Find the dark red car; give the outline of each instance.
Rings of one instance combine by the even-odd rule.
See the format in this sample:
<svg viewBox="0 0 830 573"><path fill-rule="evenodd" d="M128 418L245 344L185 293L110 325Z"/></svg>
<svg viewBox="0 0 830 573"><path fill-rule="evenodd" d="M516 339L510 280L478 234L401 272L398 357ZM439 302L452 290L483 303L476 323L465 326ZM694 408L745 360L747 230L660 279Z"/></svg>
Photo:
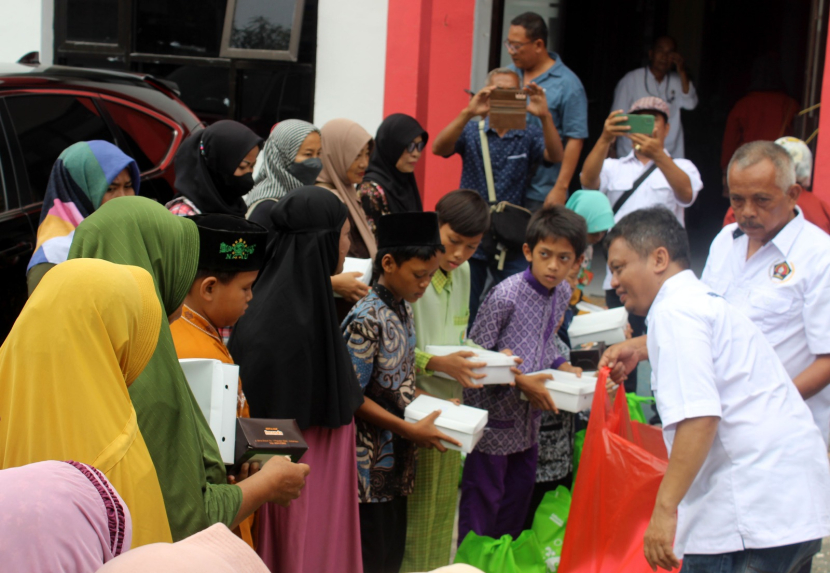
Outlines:
<svg viewBox="0 0 830 573"><path fill-rule="evenodd" d="M34 250L43 197L53 163L65 148L79 141L98 139L112 142L137 161L141 174L141 194L165 203L172 197L174 180L173 157L180 144L189 133L202 127L201 120L178 98L176 85L146 75L56 66L46 68L10 64L0 66L0 342L5 338L27 298L25 272L28 261Z"/></svg>

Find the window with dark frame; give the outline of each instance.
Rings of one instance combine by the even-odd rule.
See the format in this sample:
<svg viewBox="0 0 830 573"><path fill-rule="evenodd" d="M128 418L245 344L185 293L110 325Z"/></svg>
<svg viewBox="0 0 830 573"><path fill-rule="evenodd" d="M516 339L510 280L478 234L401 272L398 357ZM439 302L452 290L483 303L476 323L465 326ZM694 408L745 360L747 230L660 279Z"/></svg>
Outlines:
<svg viewBox="0 0 830 573"><path fill-rule="evenodd" d="M304 0L227 0L227 4L222 41L221 56L232 57L254 59L297 60L304 5Z"/></svg>
<svg viewBox="0 0 830 573"><path fill-rule="evenodd" d="M55 64L148 73L160 79L167 79L177 84L186 105L208 124L226 118L239 120L265 137L274 123L289 118L312 120L313 114L315 61L318 0L208 0L171 3L166 0L55 0ZM65 22L68 8L93 5L97 2L108 4L111 13L118 13L118 44L75 41L67 36Z"/></svg>
<svg viewBox="0 0 830 573"><path fill-rule="evenodd" d="M5 97L5 101L25 162L32 198L36 201L41 201L45 193L49 177L56 159L69 146L80 141L103 140L115 143L113 135L92 98L69 95L21 95Z"/></svg>

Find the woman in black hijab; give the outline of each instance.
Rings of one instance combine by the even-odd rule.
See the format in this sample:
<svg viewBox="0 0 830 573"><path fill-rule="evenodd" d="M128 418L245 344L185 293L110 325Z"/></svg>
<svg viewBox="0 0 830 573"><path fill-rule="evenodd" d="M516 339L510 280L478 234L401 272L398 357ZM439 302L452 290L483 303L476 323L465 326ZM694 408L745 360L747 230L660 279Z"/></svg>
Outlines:
<svg viewBox="0 0 830 573"><path fill-rule="evenodd" d="M341 272L349 244L348 210L336 195L321 187L300 187L272 205L268 216L276 234L268 245L267 260L253 289L254 296L245 315L237 322L228 347L241 369L240 373L252 418L296 419L310 448L302 460L311 467L303 496L286 508L267 503L260 512L258 552L272 571L313 571L321 573L360 570L361 562L358 516L356 443L353 416L364 397L338 324L330 277ZM326 539L327 551L320 551L319 539Z"/></svg>
<svg viewBox="0 0 830 573"><path fill-rule="evenodd" d="M253 188L253 167L264 140L243 124L230 120L222 120L188 137L176 153L174 162L176 177L175 184L177 197L165 206L176 215L189 216L202 213L209 214L226 214L244 216L248 208L241 198Z"/></svg>
<svg viewBox="0 0 830 573"><path fill-rule="evenodd" d="M413 117L403 114L392 114L383 121L378 130L368 168L363 181L357 189L358 196L373 232L377 233L376 224L384 214L423 211L422 202L413 171L428 140L428 134Z"/></svg>

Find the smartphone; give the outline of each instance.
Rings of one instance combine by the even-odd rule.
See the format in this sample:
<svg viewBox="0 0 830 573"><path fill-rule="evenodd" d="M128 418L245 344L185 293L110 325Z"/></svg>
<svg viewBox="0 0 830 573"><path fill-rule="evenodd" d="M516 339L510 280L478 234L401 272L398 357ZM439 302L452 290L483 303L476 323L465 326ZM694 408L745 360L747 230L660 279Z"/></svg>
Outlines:
<svg viewBox="0 0 830 573"><path fill-rule="evenodd" d="M507 129L522 130L526 129L526 114L527 96L523 89L513 88L506 89L500 88L492 91L490 95L490 126L496 129Z"/></svg>
<svg viewBox="0 0 830 573"><path fill-rule="evenodd" d="M639 114L628 114L628 120L617 125L623 126L630 126L631 128L628 133L636 133L651 136L654 130L655 119L653 115Z"/></svg>

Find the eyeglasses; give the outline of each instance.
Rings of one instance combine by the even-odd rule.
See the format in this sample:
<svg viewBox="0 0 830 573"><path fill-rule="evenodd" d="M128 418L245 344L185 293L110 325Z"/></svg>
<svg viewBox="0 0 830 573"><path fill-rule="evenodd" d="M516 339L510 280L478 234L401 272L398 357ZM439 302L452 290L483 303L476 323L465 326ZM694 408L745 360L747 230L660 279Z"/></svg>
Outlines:
<svg viewBox="0 0 830 573"><path fill-rule="evenodd" d="M517 52L525 45L533 43L533 41L529 41L520 43L514 42L510 42L509 40L505 40L503 43L509 53L513 54Z"/></svg>
<svg viewBox="0 0 830 573"><path fill-rule="evenodd" d="M410 153L414 153L416 149L420 152L422 152L425 146L424 140L419 142L412 142L406 146L406 151Z"/></svg>

